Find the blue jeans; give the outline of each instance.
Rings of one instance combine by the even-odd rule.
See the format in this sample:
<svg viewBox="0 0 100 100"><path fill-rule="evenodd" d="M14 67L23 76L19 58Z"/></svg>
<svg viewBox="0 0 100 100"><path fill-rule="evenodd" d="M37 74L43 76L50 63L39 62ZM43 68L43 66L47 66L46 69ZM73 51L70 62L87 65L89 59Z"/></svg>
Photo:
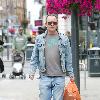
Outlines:
<svg viewBox="0 0 100 100"><path fill-rule="evenodd" d="M62 77L57 76L59 77L45 76L41 76L40 79L39 90L40 88L40 100L51 100L52 97L53 99L54 100L63 100L63 96L65 83L65 77L61 76Z"/></svg>

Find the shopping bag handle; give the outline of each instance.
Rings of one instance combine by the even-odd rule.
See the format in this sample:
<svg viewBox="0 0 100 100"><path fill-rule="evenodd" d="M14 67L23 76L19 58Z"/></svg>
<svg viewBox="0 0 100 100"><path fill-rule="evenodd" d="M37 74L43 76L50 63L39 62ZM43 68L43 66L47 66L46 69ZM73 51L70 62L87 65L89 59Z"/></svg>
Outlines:
<svg viewBox="0 0 100 100"><path fill-rule="evenodd" d="M76 82L74 80L70 79L70 82L72 83Z"/></svg>

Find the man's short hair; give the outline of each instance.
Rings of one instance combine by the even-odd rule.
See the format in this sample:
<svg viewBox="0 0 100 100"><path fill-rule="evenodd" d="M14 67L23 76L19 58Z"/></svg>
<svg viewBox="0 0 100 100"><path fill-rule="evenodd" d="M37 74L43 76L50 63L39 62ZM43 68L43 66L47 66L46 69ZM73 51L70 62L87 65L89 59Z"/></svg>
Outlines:
<svg viewBox="0 0 100 100"><path fill-rule="evenodd" d="M58 18L57 14L50 14L46 16L46 21L47 23L47 19L49 16L53 16L56 17L57 20Z"/></svg>

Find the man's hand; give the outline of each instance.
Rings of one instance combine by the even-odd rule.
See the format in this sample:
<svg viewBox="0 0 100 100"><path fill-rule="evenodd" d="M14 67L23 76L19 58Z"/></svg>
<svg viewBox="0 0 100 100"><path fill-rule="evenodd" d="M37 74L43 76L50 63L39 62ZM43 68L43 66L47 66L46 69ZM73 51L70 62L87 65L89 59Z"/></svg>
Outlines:
<svg viewBox="0 0 100 100"><path fill-rule="evenodd" d="M16 50L14 49L13 48L12 53L16 53Z"/></svg>
<svg viewBox="0 0 100 100"><path fill-rule="evenodd" d="M32 81L34 79L34 75L29 75L29 77Z"/></svg>

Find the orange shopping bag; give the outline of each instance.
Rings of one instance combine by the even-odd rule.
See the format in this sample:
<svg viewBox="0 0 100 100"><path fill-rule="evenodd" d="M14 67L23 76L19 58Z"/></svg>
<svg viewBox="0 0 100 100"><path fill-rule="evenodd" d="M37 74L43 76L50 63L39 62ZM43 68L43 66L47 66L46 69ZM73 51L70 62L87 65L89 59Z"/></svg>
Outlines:
<svg viewBox="0 0 100 100"><path fill-rule="evenodd" d="M68 87L65 87L63 100L81 100L81 98L77 87L75 83L76 82L72 82L70 81L67 86Z"/></svg>

